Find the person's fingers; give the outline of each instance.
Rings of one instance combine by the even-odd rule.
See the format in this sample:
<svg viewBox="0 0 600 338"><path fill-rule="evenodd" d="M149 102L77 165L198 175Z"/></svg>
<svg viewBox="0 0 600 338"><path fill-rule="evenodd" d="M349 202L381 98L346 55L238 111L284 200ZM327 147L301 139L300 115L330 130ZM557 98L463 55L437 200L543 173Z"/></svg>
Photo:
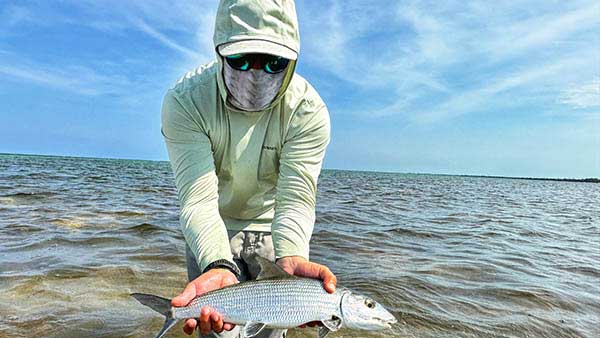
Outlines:
<svg viewBox="0 0 600 338"><path fill-rule="evenodd" d="M227 270L224 270L225 273L222 278L221 287L224 287L230 285L239 283L239 281L235 276L234 274Z"/></svg>
<svg viewBox="0 0 600 338"><path fill-rule="evenodd" d="M336 288L337 283L337 279L335 275L330 271L330 269L322 265L319 274L319 278L323 280L323 284L325 289L330 293L334 293Z"/></svg>
<svg viewBox="0 0 600 338"><path fill-rule="evenodd" d="M306 277L313 278L318 278L322 280L324 288L330 293L334 293L336 288L337 283L337 279L330 269L323 265L311 262L303 265L299 272L301 274Z"/></svg>
<svg viewBox="0 0 600 338"><path fill-rule="evenodd" d="M304 259L286 259L284 258L278 262L278 265L287 272L294 275L311 278L317 278L323 280L323 286L327 292L334 293L337 285L337 278L328 267L317 263L307 261Z"/></svg>
<svg viewBox="0 0 600 338"><path fill-rule="evenodd" d="M188 335L194 334L193 333L197 325L197 321L194 319L187 319L185 322L183 329L184 332Z"/></svg>
<svg viewBox="0 0 600 338"><path fill-rule="evenodd" d="M212 330L217 333L221 333L223 330L223 323L221 315L215 312L214 312L211 314Z"/></svg>
<svg viewBox="0 0 600 338"><path fill-rule="evenodd" d="M223 325L223 329L226 331L231 331L235 326L234 324L228 323L224 323Z"/></svg>
<svg viewBox="0 0 600 338"><path fill-rule="evenodd" d="M188 284L184 290L181 294L173 298L171 301L172 306L176 307L180 307L185 306L193 299L197 296L196 293L196 288L194 283L188 283Z"/></svg>
<svg viewBox="0 0 600 338"><path fill-rule="evenodd" d="M205 306L201 309L200 320L199 325L200 331L203 335L207 335L210 333L211 329L210 317L211 313L211 309Z"/></svg>
<svg viewBox="0 0 600 338"><path fill-rule="evenodd" d="M294 268L293 274L297 276L299 276L311 278L320 278L320 269L321 265L317 264L318 263L308 262L307 261L300 264L297 264Z"/></svg>
<svg viewBox="0 0 600 338"><path fill-rule="evenodd" d="M289 274L293 275L295 271L295 267L290 264L290 262L283 260L277 264L286 272Z"/></svg>

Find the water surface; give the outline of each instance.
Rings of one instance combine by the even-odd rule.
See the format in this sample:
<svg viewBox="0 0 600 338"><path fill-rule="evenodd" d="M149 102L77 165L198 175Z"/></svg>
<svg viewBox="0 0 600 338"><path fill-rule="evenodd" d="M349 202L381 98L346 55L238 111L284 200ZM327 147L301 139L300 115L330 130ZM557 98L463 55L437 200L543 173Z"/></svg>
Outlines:
<svg viewBox="0 0 600 338"><path fill-rule="evenodd" d="M374 297L389 308L400 321L390 330L378 333L340 331L331 337L600 337L600 184L425 175L331 171L325 170L320 178L316 226L311 246L313 260L327 265L337 274L340 284ZM172 297L186 285L184 244L178 223L176 194L168 162L6 155L0 156L0 337L153 337L162 325L162 318L127 296L132 292L152 293ZM288 337L316 337L314 329L293 331ZM169 337L187 337L177 327Z"/></svg>

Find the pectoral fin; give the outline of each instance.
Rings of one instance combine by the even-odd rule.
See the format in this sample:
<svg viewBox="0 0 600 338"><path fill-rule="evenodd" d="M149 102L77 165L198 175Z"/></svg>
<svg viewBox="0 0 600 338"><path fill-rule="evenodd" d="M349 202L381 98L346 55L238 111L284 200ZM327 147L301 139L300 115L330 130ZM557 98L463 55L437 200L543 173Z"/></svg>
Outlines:
<svg viewBox="0 0 600 338"><path fill-rule="evenodd" d="M319 328L317 337L319 338L323 338L329 334L330 332L339 330L341 328L342 324L342 320L339 318L334 316L331 319L322 321L323 326Z"/></svg>
<svg viewBox="0 0 600 338"><path fill-rule="evenodd" d="M266 325L265 323L253 322L250 322L246 323L243 329L243 337L246 338L250 338L254 337L260 333L265 327Z"/></svg>
<svg viewBox="0 0 600 338"><path fill-rule="evenodd" d="M340 329L342 325L342 323L341 319L336 317L332 317L331 319L322 321L323 324L325 328L326 328L330 331L336 331Z"/></svg>

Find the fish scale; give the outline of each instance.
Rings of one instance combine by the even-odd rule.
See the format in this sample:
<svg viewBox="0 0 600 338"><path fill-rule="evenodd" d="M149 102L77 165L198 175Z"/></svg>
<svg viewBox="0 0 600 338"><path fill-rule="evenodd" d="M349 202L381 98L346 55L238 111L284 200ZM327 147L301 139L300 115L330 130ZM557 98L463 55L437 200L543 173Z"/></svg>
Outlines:
<svg viewBox="0 0 600 338"><path fill-rule="evenodd" d="M340 293L329 294L322 288L322 282L313 279L297 278L291 278L282 280L268 279L248 282L231 286L208 293L195 299L186 307L173 309L173 318L181 319L199 316L201 308L205 306L210 306L223 315L224 321L236 324L241 324L251 321L259 321L267 324L271 327L292 327L313 321L317 321L329 319L333 316L340 316L339 306L341 297Z"/></svg>

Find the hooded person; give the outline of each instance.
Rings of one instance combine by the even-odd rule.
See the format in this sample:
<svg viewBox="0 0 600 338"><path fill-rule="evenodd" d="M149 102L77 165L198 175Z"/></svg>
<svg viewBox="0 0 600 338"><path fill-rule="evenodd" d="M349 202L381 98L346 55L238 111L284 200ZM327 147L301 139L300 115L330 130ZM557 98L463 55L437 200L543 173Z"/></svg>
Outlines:
<svg viewBox="0 0 600 338"><path fill-rule="evenodd" d="M240 281L256 278L258 272L248 257L257 254L278 264L289 273L323 280L325 288L332 293L335 288L335 276L326 267L309 261L309 243L314 226L317 182L330 133L329 115L325 104L311 85L295 72L299 49L299 34L294 2L290 0L221 0L217 13L214 37L216 61L199 67L183 76L165 95L162 110L162 130L174 176L180 205L180 222L186 245L189 284L180 296L173 298L173 306L183 306L199 294ZM199 324L201 333L231 329L232 325L224 324L221 316L204 309L199 321L189 319L184 330L189 333ZM257 337L282 337L284 332L264 329ZM228 335L234 337L238 333L234 330Z"/></svg>

